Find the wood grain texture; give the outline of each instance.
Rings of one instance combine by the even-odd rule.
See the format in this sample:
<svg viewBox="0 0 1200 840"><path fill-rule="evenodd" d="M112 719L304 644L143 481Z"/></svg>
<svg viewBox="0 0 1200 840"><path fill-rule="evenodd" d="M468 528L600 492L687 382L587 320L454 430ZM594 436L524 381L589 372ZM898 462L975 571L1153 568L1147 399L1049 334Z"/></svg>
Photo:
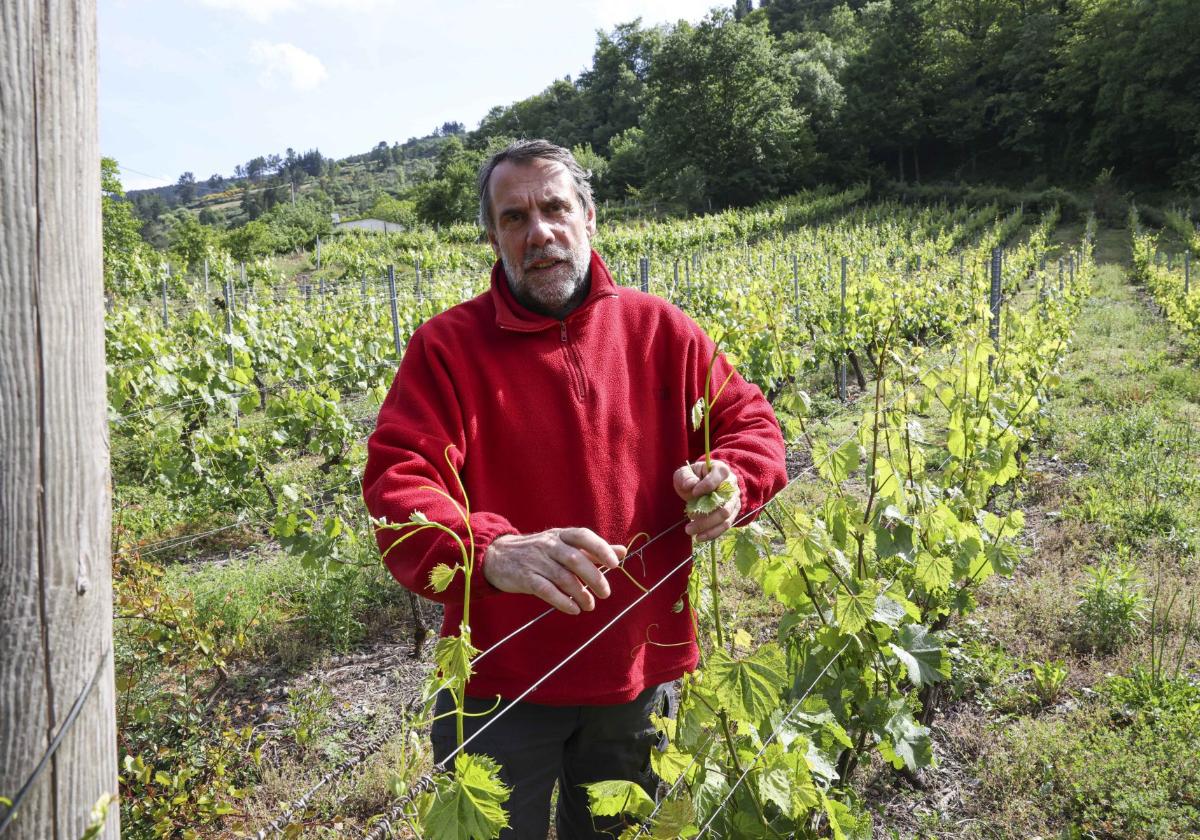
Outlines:
<svg viewBox="0 0 1200 840"><path fill-rule="evenodd" d="M0 3L0 113L6 117L0 120L0 652L0 794L12 798L49 742L46 690L46 663L36 631L40 624L38 541L40 438L36 433L39 394L36 355L37 330L31 278L37 263L36 181L35 177L34 67L35 19L31 3ZM51 788L41 784L26 801L25 813L46 813Z"/></svg>
<svg viewBox="0 0 1200 840"><path fill-rule="evenodd" d="M96 113L96 29L94 0L49 3L18 0L0 4L0 270L0 648L0 795L12 796L31 772L103 654L111 647L110 499L105 401L98 136ZM117 791L113 674L111 656L82 712L5 837L78 839L99 796ZM113 808L103 837L119 838L119 819Z"/></svg>

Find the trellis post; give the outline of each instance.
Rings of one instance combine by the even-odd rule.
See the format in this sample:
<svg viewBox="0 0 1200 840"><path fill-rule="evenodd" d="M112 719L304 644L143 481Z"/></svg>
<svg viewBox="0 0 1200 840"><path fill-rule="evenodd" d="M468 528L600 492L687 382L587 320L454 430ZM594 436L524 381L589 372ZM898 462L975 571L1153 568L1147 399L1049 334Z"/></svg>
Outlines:
<svg viewBox="0 0 1200 840"><path fill-rule="evenodd" d="M847 282L847 257L843 256L840 262L840 329L842 348L838 355L837 372L837 393L840 400L844 401L848 399L847 379L846 346L846 304Z"/></svg>
<svg viewBox="0 0 1200 840"><path fill-rule="evenodd" d="M403 354L403 350L401 342L398 314L396 284L395 280L394 265L389 264L387 270L387 279L388 283L394 345L397 360L401 358Z"/></svg>
<svg viewBox="0 0 1200 840"><path fill-rule="evenodd" d="M5 384L0 406L0 751L0 794L13 802L0 805L0 832L5 840L77 840L89 827L91 810L102 800L107 804L95 837L114 840L120 835L117 770L110 543L111 507L105 365L99 138L97 129L96 0L66 0L54 3L14 0L0 14L0 109L5 123L0 149L0 377Z"/></svg>

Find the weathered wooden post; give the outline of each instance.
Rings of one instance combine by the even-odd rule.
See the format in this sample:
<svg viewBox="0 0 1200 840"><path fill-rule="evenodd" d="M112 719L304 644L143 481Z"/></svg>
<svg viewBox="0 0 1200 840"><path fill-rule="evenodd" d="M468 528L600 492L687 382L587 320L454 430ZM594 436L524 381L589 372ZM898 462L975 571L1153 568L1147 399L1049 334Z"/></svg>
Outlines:
<svg viewBox="0 0 1200 840"><path fill-rule="evenodd" d="M0 7L0 231L0 429L0 794L14 803L0 806L0 830L5 840L77 840L90 824L90 812L103 798L118 793L112 644L111 507L106 411L100 211L100 154L97 130L96 9L94 0L66 0L56 3L15 0ZM119 838L119 815L113 803L98 837Z"/></svg>

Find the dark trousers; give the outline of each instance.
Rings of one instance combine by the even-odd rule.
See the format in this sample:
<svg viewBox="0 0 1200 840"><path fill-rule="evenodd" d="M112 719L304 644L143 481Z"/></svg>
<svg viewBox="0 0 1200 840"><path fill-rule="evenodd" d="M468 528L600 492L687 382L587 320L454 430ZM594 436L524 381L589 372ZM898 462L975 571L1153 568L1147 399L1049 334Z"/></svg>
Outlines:
<svg viewBox="0 0 1200 840"><path fill-rule="evenodd" d="M551 793L556 781L560 784L555 824L559 840L614 840L626 824L620 817L592 818L584 785L607 780L637 781L652 797L658 780L650 768L650 750L659 744L662 735L649 720L649 715L670 713L670 683L649 688L631 702L612 706L548 706L525 702L511 704L504 700L491 715L464 718L464 737L468 737L508 705L515 705L468 746L466 752L490 756L501 765L501 778L513 791L506 805L511 827L500 835L501 840L545 840L548 832ZM442 761L456 746L456 716L450 714L434 722L431 735L435 763ZM469 713L488 712L496 701L467 697L464 709ZM446 690L439 694L435 706L436 715L445 715L454 709L452 696Z"/></svg>

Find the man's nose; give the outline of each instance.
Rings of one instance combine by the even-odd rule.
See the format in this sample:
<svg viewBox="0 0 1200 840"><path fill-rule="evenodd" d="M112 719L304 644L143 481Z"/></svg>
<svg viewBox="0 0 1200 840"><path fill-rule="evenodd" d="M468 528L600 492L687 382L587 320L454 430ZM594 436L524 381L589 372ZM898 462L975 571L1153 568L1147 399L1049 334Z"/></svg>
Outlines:
<svg viewBox="0 0 1200 840"><path fill-rule="evenodd" d="M554 232L548 219L540 213L534 213L530 218L527 236L528 244L535 247L546 247L554 241Z"/></svg>

